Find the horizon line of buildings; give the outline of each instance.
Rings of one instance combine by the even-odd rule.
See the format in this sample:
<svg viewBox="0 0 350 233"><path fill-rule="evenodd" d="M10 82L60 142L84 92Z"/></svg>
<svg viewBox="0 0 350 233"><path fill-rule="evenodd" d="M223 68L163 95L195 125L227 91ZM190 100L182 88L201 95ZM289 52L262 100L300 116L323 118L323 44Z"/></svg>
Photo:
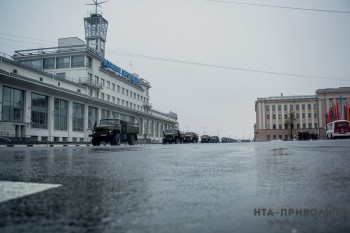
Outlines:
<svg viewBox="0 0 350 233"><path fill-rule="evenodd" d="M260 98L255 102L256 122L254 126L254 141L263 142L261 141L282 140L293 140L300 131L307 132L311 134L317 135L319 139L326 139L326 133L325 128L327 124L335 120L350 120L350 87L341 87L337 88L331 88L319 89L315 91L315 95L293 96L279 96Z"/></svg>

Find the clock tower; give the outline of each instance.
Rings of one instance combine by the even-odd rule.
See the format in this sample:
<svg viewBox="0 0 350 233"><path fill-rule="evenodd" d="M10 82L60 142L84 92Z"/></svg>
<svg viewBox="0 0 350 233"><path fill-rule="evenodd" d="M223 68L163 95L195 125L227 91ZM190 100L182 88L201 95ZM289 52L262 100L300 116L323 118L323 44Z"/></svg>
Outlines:
<svg viewBox="0 0 350 233"><path fill-rule="evenodd" d="M99 5L108 1L102 2L98 2L97 0L93 0L94 4L85 4L88 5L95 5L96 9L94 13L93 13L88 17L84 18L85 36L87 46L97 52L103 59L105 55L105 47L106 37L108 25L108 21L102 17L102 15L97 12L97 7L101 7Z"/></svg>

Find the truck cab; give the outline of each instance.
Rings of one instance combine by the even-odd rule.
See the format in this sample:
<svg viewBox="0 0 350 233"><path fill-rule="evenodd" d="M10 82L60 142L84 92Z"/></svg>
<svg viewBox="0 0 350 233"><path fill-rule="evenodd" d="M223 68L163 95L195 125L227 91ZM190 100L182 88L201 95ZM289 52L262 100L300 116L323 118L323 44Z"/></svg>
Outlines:
<svg viewBox="0 0 350 233"><path fill-rule="evenodd" d="M120 145L121 142L128 142L129 145L134 145L137 140L137 135L139 132L139 128L137 124L130 123L119 119L111 118L105 118L100 120L99 125L95 126L90 137L92 137L92 142L93 146L100 146L101 141L108 142L112 145Z"/></svg>
<svg viewBox="0 0 350 233"><path fill-rule="evenodd" d="M163 132L163 140L162 138L163 144L169 143L170 144L174 143L177 144L181 143L181 145L184 141L184 133L182 131L178 130L167 130Z"/></svg>

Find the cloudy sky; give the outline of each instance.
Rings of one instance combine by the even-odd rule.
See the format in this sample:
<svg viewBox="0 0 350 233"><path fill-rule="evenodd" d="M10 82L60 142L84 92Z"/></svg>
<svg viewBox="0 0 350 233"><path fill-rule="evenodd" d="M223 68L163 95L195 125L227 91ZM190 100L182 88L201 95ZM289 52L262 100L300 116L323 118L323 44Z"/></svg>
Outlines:
<svg viewBox="0 0 350 233"><path fill-rule="evenodd" d="M99 9L109 22L106 46L106 58L124 69L137 74L151 83L151 101L155 109L164 112L173 111L178 114L181 129L214 135L227 136L234 138L253 138L253 126L255 122L255 102L257 98L284 95L313 95L316 89L350 86L350 0L245 0L229 1L184 0L110 0ZM0 0L0 13L2 20L0 27L0 51L11 55L17 50L57 45L57 39L74 36L84 39L83 18L95 8L84 4L93 2L88 0Z"/></svg>

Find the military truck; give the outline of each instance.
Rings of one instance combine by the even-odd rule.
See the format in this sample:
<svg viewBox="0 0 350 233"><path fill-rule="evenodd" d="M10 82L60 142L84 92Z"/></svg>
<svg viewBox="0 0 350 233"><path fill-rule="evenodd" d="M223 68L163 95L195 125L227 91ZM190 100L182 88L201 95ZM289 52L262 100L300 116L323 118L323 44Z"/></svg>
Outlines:
<svg viewBox="0 0 350 233"><path fill-rule="evenodd" d="M211 138L209 135L202 135L201 138L201 143L209 143Z"/></svg>
<svg viewBox="0 0 350 233"><path fill-rule="evenodd" d="M210 138L210 142L213 143L220 143L220 140L218 136L213 136Z"/></svg>
<svg viewBox="0 0 350 233"><path fill-rule="evenodd" d="M184 133L182 131L176 130L167 130L163 132L163 140L162 138L163 144L169 143L170 144L174 143L177 144L181 143L181 145L184 141Z"/></svg>
<svg viewBox="0 0 350 233"><path fill-rule="evenodd" d="M104 118L106 119L101 119L99 125L95 126L90 137L92 137L92 142L93 146L100 146L101 141L108 142L112 145L120 145L121 142L128 142L129 145L134 145L137 140L137 135L139 132L139 128L137 124L130 123L119 119L109 118Z"/></svg>
<svg viewBox="0 0 350 233"><path fill-rule="evenodd" d="M198 136L199 135L193 132L186 132L185 135L184 139L184 143L197 143L199 139Z"/></svg>

